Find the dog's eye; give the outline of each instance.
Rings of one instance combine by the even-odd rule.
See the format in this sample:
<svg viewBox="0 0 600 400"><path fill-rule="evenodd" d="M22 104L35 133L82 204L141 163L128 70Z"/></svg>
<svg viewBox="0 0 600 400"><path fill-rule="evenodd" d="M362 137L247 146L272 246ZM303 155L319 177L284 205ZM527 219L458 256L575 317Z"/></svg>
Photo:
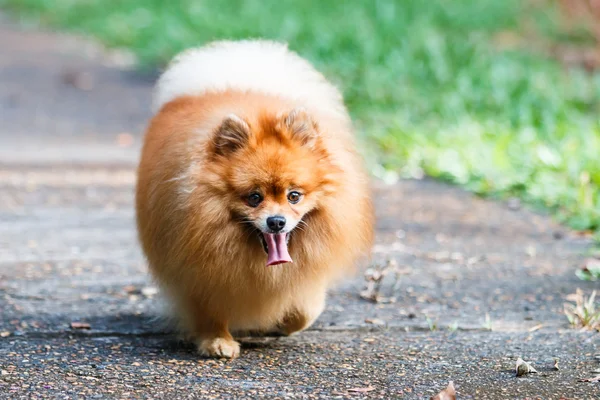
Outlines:
<svg viewBox="0 0 600 400"><path fill-rule="evenodd" d="M297 203L301 200L302 196L302 194L296 191L293 191L289 193L287 197L289 202L292 204L296 204Z"/></svg>
<svg viewBox="0 0 600 400"><path fill-rule="evenodd" d="M247 202L249 206L254 207L256 207L262 202L263 198L260 194L255 192L256 193L251 193L247 198Z"/></svg>

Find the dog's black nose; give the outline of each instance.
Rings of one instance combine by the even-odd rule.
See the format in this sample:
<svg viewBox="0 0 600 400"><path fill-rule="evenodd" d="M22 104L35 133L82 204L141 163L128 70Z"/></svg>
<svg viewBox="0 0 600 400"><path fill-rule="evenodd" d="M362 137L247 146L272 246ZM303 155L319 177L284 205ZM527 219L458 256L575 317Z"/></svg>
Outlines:
<svg viewBox="0 0 600 400"><path fill-rule="evenodd" d="M281 216L273 216L267 218L267 225L272 231L277 232L281 231L285 226L286 222L286 221L285 217Z"/></svg>

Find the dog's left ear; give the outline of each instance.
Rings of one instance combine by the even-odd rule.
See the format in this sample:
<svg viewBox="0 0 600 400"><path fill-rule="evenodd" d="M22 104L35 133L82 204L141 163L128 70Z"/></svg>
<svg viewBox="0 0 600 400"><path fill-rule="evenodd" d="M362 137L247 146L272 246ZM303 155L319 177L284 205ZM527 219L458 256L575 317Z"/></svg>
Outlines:
<svg viewBox="0 0 600 400"><path fill-rule="evenodd" d="M224 119L216 130L213 136L213 144L216 153L220 155L228 155L244 147L248 142L250 135L250 127L246 121L234 114L231 114L224 118Z"/></svg>
<svg viewBox="0 0 600 400"><path fill-rule="evenodd" d="M318 127L304 108L297 108L281 116L281 122L286 129L291 133L292 137L304 145L310 148L314 148L317 142L318 136Z"/></svg>

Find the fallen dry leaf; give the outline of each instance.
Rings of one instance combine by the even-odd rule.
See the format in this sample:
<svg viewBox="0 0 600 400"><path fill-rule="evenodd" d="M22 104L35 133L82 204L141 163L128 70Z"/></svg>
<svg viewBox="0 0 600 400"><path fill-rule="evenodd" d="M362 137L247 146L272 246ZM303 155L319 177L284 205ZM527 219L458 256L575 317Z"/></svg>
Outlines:
<svg viewBox="0 0 600 400"><path fill-rule="evenodd" d="M585 260L581 268L577 271L577 275L581 278L585 280L597 280L600 273L600 258L595 257L593 258L589 258Z"/></svg>
<svg viewBox="0 0 600 400"><path fill-rule="evenodd" d="M526 255L530 258L536 258L537 254L537 250L535 246L530 245L526 247L525 251Z"/></svg>
<svg viewBox="0 0 600 400"><path fill-rule="evenodd" d="M394 279L392 287L392 292L396 289L401 275L406 274L405 270L399 270L396 260L392 259L388 259L385 264L386 265L375 264L366 270L364 274L364 278L366 282L366 288L359 293L360 297L365 300L375 303L396 303L396 297L392 296L388 297L381 295L383 281L387 275L394 274Z"/></svg>
<svg viewBox="0 0 600 400"><path fill-rule="evenodd" d="M62 79L65 84L69 85L81 90L88 91L94 88L94 77L91 73L84 71L66 71L63 75Z"/></svg>
<svg viewBox="0 0 600 400"><path fill-rule="evenodd" d="M584 268L589 268L591 269L596 268L600 268L600 259L595 257L593 258L588 258L585 260L584 261Z"/></svg>
<svg viewBox="0 0 600 400"><path fill-rule="evenodd" d="M544 326L543 324L539 324L533 327L528 329L528 332L534 332L540 329Z"/></svg>
<svg viewBox="0 0 600 400"><path fill-rule="evenodd" d="M134 136L128 133L122 133L117 136L117 143L119 147L130 147L134 142Z"/></svg>
<svg viewBox="0 0 600 400"><path fill-rule="evenodd" d="M530 363L526 362L520 357L519 357L516 363L516 375L517 377L531 373L537 373L537 370L530 365Z"/></svg>
<svg viewBox="0 0 600 400"><path fill-rule="evenodd" d="M587 378L579 380L581 382L600 382L600 375L598 375L596 376L591 378Z"/></svg>
<svg viewBox="0 0 600 400"><path fill-rule="evenodd" d="M368 318L364 320L365 322L366 323L376 325L385 325L385 321L382 320L377 318L370 319L372 318Z"/></svg>
<svg viewBox="0 0 600 400"><path fill-rule="evenodd" d="M557 370L561 369L559 367L559 359L557 358L554 359L554 364L553 368L556 370Z"/></svg>
<svg viewBox="0 0 600 400"><path fill-rule="evenodd" d="M137 294L141 293L140 289L135 286L131 285L127 285L123 287L123 289L124 291L129 294Z"/></svg>
<svg viewBox="0 0 600 400"><path fill-rule="evenodd" d="M346 390L349 392L362 393L366 393L374 390L376 389L372 386L367 386L369 387L361 388L353 388Z"/></svg>
<svg viewBox="0 0 600 400"><path fill-rule="evenodd" d="M81 322L71 322L70 326L71 326L72 329L91 329L91 327L89 323Z"/></svg>
<svg viewBox="0 0 600 400"><path fill-rule="evenodd" d="M581 231L577 231L573 232L574 235L580 237L585 237L585 238L594 236L594 231L590 230L585 230Z"/></svg>
<svg viewBox="0 0 600 400"><path fill-rule="evenodd" d="M453 382L451 381L450 381L447 387L436 395L436 396L430 398L430 400L455 400L456 398L456 393Z"/></svg>

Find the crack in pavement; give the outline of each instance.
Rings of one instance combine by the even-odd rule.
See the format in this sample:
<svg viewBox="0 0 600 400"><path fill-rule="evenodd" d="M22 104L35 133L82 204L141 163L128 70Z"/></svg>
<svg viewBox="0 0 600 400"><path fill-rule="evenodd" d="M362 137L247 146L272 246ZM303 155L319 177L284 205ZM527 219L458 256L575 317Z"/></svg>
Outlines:
<svg viewBox="0 0 600 400"><path fill-rule="evenodd" d="M7 337L0 338L0 343L2 340L19 339L41 339L79 337L87 338L102 337L154 337L177 336L178 331L150 332L103 331L91 330L83 330L43 331L27 331L23 332L17 331L13 332ZM409 330L404 326L375 327L365 326L361 326L334 328L326 327L305 329L306 333L324 332L336 334L340 334L353 332L366 333L382 333L386 332L396 334L426 332L436 332L425 326L411 326ZM454 332L492 332L484 328L457 328ZM265 338L276 338L281 337L276 335L240 336L233 335L239 339L250 338L256 339Z"/></svg>

